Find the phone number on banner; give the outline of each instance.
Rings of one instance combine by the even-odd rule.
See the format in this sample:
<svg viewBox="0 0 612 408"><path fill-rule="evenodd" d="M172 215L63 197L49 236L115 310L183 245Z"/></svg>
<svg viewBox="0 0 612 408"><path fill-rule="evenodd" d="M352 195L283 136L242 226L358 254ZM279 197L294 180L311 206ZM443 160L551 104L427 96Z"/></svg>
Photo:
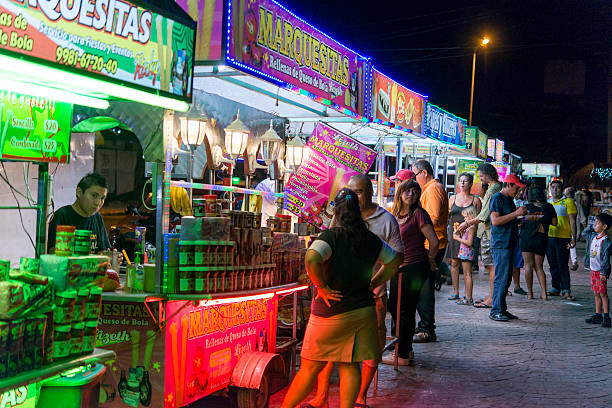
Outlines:
<svg viewBox="0 0 612 408"><path fill-rule="evenodd" d="M117 71L118 62L114 59L110 59L106 60L102 57L87 53L81 53L77 50L71 49L58 46L56 50L56 61L61 64L72 66L78 68L99 72L105 70L111 74L115 74Z"/></svg>

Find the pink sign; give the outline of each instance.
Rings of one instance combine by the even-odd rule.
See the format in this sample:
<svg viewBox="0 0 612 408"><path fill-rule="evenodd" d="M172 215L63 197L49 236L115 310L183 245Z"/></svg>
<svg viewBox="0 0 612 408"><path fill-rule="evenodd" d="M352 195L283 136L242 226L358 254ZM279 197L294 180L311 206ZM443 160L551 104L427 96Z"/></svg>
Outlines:
<svg viewBox="0 0 612 408"><path fill-rule="evenodd" d="M166 306L166 315L169 316L166 326L165 389L165 407L171 408L184 406L229 385L233 369L241 355L246 352L254 351L275 352L276 337L277 299L273 293L243 298L198 301L195 306L191 302L186 306L184 301L169 301Z"/></svg>
<svg viewBox="0 0 612 408"><path fill-rule="evenodd" d="M230 2L231 22L231 32L228 50L228 61L237 65L239 69L255 72L266 78L286 83L290 89L301 89L331 102L333 107L339 110L345 109L363 116L367 110L364 106L370 102L365 100L366 79L368 63L366 58L347 48L299 18L279 4L271 0L236 0Z"/></svg>
<svg viewBox="0 0 612 408"><path fill-rule="evenodd" d="M306 146L304 158L301 165L296 172L291 175L285 189L286 205L287 209L312 224L324 229L328 227L333 215L333 200L340 189L346 186L351 176L358 174L366 174L376 157L376 153L371 149L351 138L319 122Z"/></svg>

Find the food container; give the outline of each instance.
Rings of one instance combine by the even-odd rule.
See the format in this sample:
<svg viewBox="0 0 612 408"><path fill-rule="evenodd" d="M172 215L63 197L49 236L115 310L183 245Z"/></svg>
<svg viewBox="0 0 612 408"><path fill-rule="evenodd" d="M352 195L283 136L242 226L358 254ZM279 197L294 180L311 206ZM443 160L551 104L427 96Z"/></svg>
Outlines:
<svg viewBox="0 0 612 408"><path fill-rule="evenodd" d="M235 220L236 222L235 227L240 228L244 228L246 223L246 216L245 212L241 211L235 211Z"/></svg>
<svg viewBox="0 0 612 408"><path fill-rule="evenodd" d="M179 266L185 266L190 267L195 264L195 241L180 241L179 244L180 247L179 252Z"/></svg>
<svg viewBox="0 0 612 408"><path fill-rule="evenodd" d="M9 279L10 269L10 260L0 259L0 281L5 281Z"/></svg>
<svg viewBox="0 0 612 408"><path fill-rule="evenodd" d="M89 320L85 322L83 341L83 353L92 353L95 346L95 344L97 334L97 330L98 320Z"/></svg>
<svg viewBox="0 0 612 408"><path fill-rule="evenodd" d="M190 294L194 292L195 288L195 267L180 267L179 272L179 293L184 294Z"/></svg>
<svg viewBox="0 0 612 408"><path fill-rule="evenodd" d="M26 272L36 274L38 274L39 270L39 260L35 258L21 257L20 260L20 266L19 268L20 272Z"/></svg>
<svg viewBox="0 0 612 408"><path fill-rule="evenodd" d="M75 232L75 227L66 225L58 225L56 231L55 254L59 256L71 256L74 250Z"/></svg>
<svg viewBox="0 0 612 408"><path fill-rule="evenodd" d="M98 287L91 287L89 297L85 305L85 310L84 319L89 320L98 319L100 312L102 297L102 288Z"/></svg>
<svg viewBox="0 0 612 408"><path fill-rule="evenodd" d="M197 293L205 293L206 287L206 280L207 272L202 269L197 269L194 273L195 277L195 281L194 292Z"/></svg>
<svg viewBox="0 0 612 408"><path fill-rule="evenodd" d="M143 255L145 251L145 247L146 227L139 226L135 228L135 242L134 253Z"/></svg>
<svg viewBox="0 0 612 408"><path fill-rule="evenodd" d="M90 230L76 230L74 234L74 255L89 255L91 251L91 234L92 234Z"/></svg>
<svg viewBox="0 0 612 408"><path fill-rule="evenodd" d="M70 355L71 345L71 330L72 328L70 324L66 325L56 325L54 329L53 346L53 360L67 357Z"/></svg>
<svg viewBox="0 0 612 408"><path fill-rule="evenodd" d="M245 222L244 227L247 228L253 228L254 218L254 213L250 212L245 212Z"/></svg>
<svg viewBox="0 0 612 408"><path fill-rule="evenodd" d="M278 218L280 224L278 227L278 231L281 232L289 233L290 232L291 220L291 216L289 215L280 214L278 215L277 216L277 220Z"/></svg>
<svg viewBox="0 0 612 408"><path fill-rule="evenodd" d="M73 321L75 312L75 305L77 296L77 292L74 290L67 290L69 291L60 292L56 293L55 298L55 308L53 312L54 320L55 324L69 324Z"/></svg>
<svg viewBox="0 0 612 408"><path fill-rule="evenodd" d="M83 321L85 312L85 306L88 300L90 291L89 288L81 288L78 292L75 304L74 311L74 316L73 321L78 322Z"/></svg>
<svg viewBox="0 0 612 408"><path fill-rule="evenodd" d="M253 228L257 228L255 229L261 228L262 224L262 213L260 212L255 212L257 213L252 213L254 214L253 223Z"/></svg>
<svg viewBox="0 0 612 408"><path fill-rule="evenodd" d="M205 265L205 258L207 258L207 250L206 241L202 240L197 240L199 241L194 241L194 265L197 266L201 266Z"/></svg>
<svg viewBox="0 0 612 408"><path fill-rule="evenodd" d="M230 228L234 227L235 220L234 219L234 214L235 212L231 210L222 210L221 212L221 216L230 220Z"/></svg>
<svg viewBox="0 0 612 408"><path fill-rule="evenodd" d="M217 196L215 195L206 195L204 196L205 202L205 208L204 212L206 217L213 217L217 216Z"/></svg>
<svg viewBox="0 0 612 408"><path fill-rule="evenodd" d="M85 325L84 322L77 322L72 325L70 335L70 355L79 355L83 353L84 333L84 329Z"/></svg>

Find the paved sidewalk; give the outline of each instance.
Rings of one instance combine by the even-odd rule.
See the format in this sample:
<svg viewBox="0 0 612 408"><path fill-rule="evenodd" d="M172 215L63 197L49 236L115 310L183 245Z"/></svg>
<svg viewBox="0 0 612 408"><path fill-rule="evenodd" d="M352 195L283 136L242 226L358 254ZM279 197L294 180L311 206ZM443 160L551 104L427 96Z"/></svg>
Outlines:
<svg viewBox="0 0 612 408"><path fill-rule="evenodd" d="M437 343L415 344L415 367L401 367L396 373L392 366L380 365L379 390L375 397L371 388L368 403L371 407L568 407L612 408L612 330L584 323L584 319L593 313L593 300L590 288L590 275L581 268L572 274L572 287L576 302L568 302L552 296L550 301L529 300L524 296L514 294L508 297L509 311L519 316L520 320L506 323L492 321L488 317L489 310L457 305L446 298L451 294L451 286L445 286L437 294ZM488 292L488 275L482 272L474 276L474 299L484 297ZM338 407L338 381L331 388L330 407ZM270 407L279 407L285 391L281 391L272 397ZM534 276L534 293L539 293L540 288ZM520 285L526 289L523 273ZM459 293L463 295L462 279ZM550 274L546 276L550 289Z"/></svg>

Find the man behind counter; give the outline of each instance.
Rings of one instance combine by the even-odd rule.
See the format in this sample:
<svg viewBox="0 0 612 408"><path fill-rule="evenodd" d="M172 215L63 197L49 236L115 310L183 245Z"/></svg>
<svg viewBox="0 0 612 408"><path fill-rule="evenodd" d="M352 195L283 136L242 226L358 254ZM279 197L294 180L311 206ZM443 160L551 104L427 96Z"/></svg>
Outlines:
<svg viewBox="0 0 612 408"><path fill-rule="evenodd" d="M48 232L48 253L54 253L55 249L56 235L56 229L58 225L68 225L73 226L77 229L91 230L92 234L92 252L97 253L110 248L110 241L101 214L98 212L104 204L107 194L107 183L105 178L97 172L86 174L79 182L76 189L76 199L73 204L61 207L55 212L50 224Z"/></svg>

